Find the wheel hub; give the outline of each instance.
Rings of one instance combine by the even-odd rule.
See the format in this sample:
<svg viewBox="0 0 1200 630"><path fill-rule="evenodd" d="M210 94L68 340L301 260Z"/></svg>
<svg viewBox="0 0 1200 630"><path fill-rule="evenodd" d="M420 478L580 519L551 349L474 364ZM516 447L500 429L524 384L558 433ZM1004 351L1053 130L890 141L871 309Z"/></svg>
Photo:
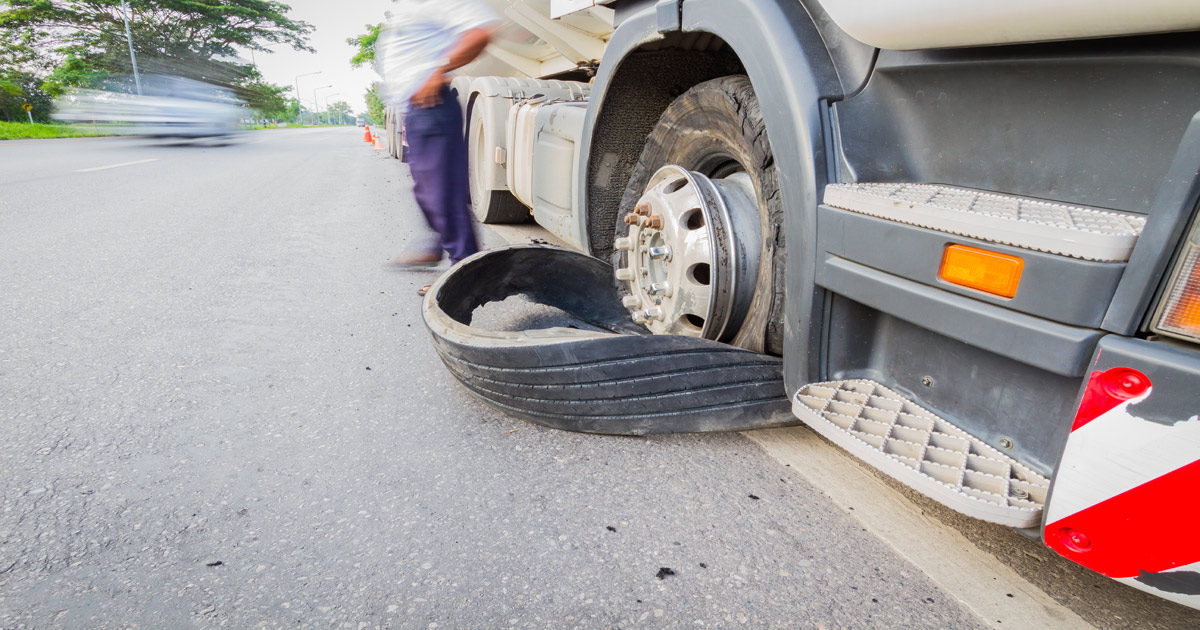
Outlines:
<svg viewBox="0 0 1200 630"><path fill-rule="evenodd" d="M629 235L616 240L615 247L624 253L626 266L616 269L616 275L629 291L622 304L631 311L634 320L656 334L675 334L727 341L735 335L752 300L758 271L761 235L754 184L744 172L715 180L670 164L654 174L633 212L625 216Z"/></svg>

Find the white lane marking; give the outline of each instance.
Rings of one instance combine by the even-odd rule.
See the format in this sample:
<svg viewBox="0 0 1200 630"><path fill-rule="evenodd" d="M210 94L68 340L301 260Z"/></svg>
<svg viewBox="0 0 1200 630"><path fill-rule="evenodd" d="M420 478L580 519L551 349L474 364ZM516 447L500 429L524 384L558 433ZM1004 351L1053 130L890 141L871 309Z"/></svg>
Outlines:
<svg viewBox="0 0 1200 630"><path fill-rule="evenodd" d="M158 161L159 160L156 158L149 159L129 162L109 165L98 167L77 170L76 173L85 173L117 168Z"/></svg>

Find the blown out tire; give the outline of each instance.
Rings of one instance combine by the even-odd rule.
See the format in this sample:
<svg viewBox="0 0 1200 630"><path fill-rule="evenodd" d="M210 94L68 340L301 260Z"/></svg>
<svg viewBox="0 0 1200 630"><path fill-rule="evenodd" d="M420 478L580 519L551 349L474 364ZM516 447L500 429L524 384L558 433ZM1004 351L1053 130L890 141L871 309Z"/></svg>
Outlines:
<svg viewBox="0 0 1200 630"><path fill-rule="evenodd" d="M485 162L494 159L488 155L484 131L484 116L478 107L472 107L467 131L468 153L468 172L472 210L477 220L485 224L507 224L522 223L528 220L531 211L507 190L492 190L488 188L484 175L484 169L480 168Z"/></svg>
<svg viewBox="0 0 1200 630"><path fill-rule="evenodd" d="M761 239L760 266L753 298L741 327L732 343L739 347L775 355L782 355L784 325L784 263L785 247L781 228L783 211L776 168L761 110L748 76L734 75L711 80L692 87L669 105L648 137L623 194L615 232L617 238L626 236L629 230L623 219L637 204L652 176L663 166L673 164L716 180L741 171L750 177L756 192ZM614 267L627 267L626 252L614 249Z"/></svg>
<svg viewBox="0 0 1200 630"><path fill-rule="evenodd" d="M630 322L611 281L612 267L596 258L554 246L522 245L483 252L462 261L435 282L425 300L422 312L436 349L449 371L470 391L498 409L548 427L582 432L628 435L741 430L798 424L790 412L782 379L782 362L777 358L698 338L648 334ZM555 307L590 325L587 330L567 327L508 332L478 330L469 326L474 308L514 295L526 295L531 301Z"/></svg>

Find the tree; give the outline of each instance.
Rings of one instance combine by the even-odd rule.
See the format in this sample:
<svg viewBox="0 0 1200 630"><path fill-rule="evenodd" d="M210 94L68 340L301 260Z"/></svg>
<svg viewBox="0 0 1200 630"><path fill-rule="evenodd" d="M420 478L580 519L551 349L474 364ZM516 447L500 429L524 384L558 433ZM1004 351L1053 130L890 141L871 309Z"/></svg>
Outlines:
<svg viewBox="0 0 1200 630"><path fill-rule="evenodd" d="M29 29L8 29L0 28L0 69L11 71L22 71L36 74L47 71L54 64L49 60L43 57L39 52L48 36L45 33ZM4 6L4 1L0 0L0 7ZM4 14L0 13L1 20Z"/></svg>
<svg viewBox="0 0 1200 630"><path fill-rule="evenodd" d="M365 99L368 109L368 120L371 125L382 125L385 118L385 106L378 93L378 83L371 86L365 94Z"/></svg>
<svg viewBox="0 0 1200 630"><path fill-rule="evenodd" d="M234 61L238 47L265 52L270 44L286 44L297 50L313 51L306 41L314 27L288 17L289 5L274 0L129 0L129 18L134 48L143 72L187 77L230 88L243 100L267 107L281 105L273 97L281 88L262 82L255 67ZM60 91L68 87L90 86L132 73L120 1L110 0L0 0L0 61L5 61L5 41L22 41L29 56L55 67L54 71L32 71L48 79L47 90Z"/></svg>
<svg viewBox="0 0 1200 630"><path fill-rule="evenodd" d="M302 122L304 117L308 114L309 110L302 105L297 99L292 98L287 100L286 110L282 113L282 118L291 122Z"/></svg>
<svg viewBox="0 0 1200 630"><path fill-rule="evenodd" d="M375 60L376 45L383 23L371 25L365 25L366 32L361 35L347 39L347 43L357 48L356 52L350 60L351 65L356 68L368 65L373 65ZM372 125L381 125L385 119L385 111L386 107L379 95L378 82L369 88L365 95L365 99L368 109L366 115L367 122Z"/></svg>
<svg viewBox="0 0 1200 630"><path fill-rule="evenodd" d="M24 121L29 119L22 107L27 103L33 106L32 117L38 121L48 121L50 112L50 95L42 89L40 77L53 66L50 62L38 54L36 47L45 35L33 31L19 32L0 30L0 119L8 121Z"/></svg>
<svg viewBox="0 0 1200 630"><path fill-rule="evenodd" d="M347 43L357 48L357 51L350 61L352 67L359 68L366 65L373 65L375 58L375 48L383 23L372 25L365 25L367 32L361 35L347 39Z"/></svg>
<svg viewBox="0 0 1200 630"><path fill-rule="evenodd" d="M243 97L248 107L258 111L264 118L277 118L283 116L289 110L289 104L284 95L290 88L257 81L245 86L243 92L245 96Z"/></svg>
<svg viewBox="0 0 1200 630"><path fill-rule="evenodd" d="M44 79L42 86L45 91L53 96L59 96L72 87L96 87L104 84L114 79L114 75L106 71L93 69L85 62L72 54L68 54L67 58Z"/></svg>
<svg viewBox="0 0 1200 630"><path fill-rule="evenodd" d="M236 54L236 46L265 52L267 44L287 44L298 50L312 51L307 42L307 35L313 31L312 25L286 17L291 7L281 2L266 0L224 0L203 2L180 0L131 0L129 17L135 51L149 57L210 60L218 57L233 58ZM34 30L46 33L45 44L58 54L72 53L82 59L111 64L108 51L125 51L126 43L121 4L112 0L5 0L10 9L0 14L0 29L11 31Z"/></svg>
<svg viewBox="0 0 1200 630"><path fill-rule="evenodd" d="M346 124L346 118L351 115L351 107L346 101L339 101L330 105L328 111L329 122L338 121L334 124Z"/></svg>
<svg viewBox="0 0 1200 630"><path fill-rule="evenodd" d="M31 73L18 71L0 73L0 119L12 122L28 121L28 116L22 106L26 104L32 105L33 109L30 113L36 122L49 122L51 110L51 96L41 89L41 80Z"/></svg>

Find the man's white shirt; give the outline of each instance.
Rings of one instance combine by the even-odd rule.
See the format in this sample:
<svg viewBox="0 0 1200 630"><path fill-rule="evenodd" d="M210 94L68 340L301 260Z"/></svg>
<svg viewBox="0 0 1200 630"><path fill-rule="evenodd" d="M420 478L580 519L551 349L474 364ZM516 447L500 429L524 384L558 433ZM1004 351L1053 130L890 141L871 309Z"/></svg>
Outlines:
<svg viewBox="0 0 1200 630"><path fill-rule="evenodd" d="M387 23L383 26L376 44L376 70L384 78L381 98L388 104L406 107L413 96L445 61L451 51L469 30L493 26L500 18L480 0L400 0Z"/></svg>

